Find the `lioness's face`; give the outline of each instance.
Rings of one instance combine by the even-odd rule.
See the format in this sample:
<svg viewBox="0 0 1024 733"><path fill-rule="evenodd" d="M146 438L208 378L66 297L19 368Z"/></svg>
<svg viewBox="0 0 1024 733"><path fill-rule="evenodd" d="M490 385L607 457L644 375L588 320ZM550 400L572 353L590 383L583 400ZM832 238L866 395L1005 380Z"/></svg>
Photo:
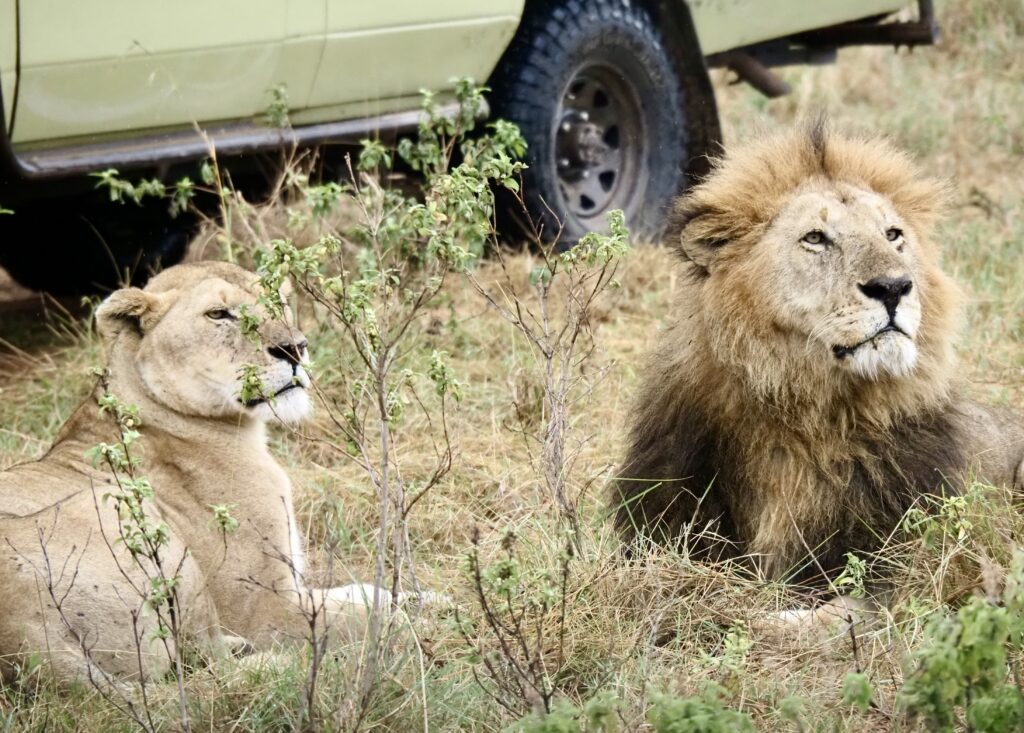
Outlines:
<svg viewBox="0 0 1024 733"><path fill-rule="evenodd" d="M921 322L920 252L913 232L887 199L875 193L846 184L832 183L799 189L778 212L761 241L749 254L763 277L769 278L760 291L767 294L774 326L802 337L809 357L828 360L837 369L866 379L908 375L914 370L918 356L917 339Z"/></svg>
<svg viewBox="0 0 1024 733"><path fill-rule="evenodd" d="M147 329L144 324L138 351L138 369L144 383L157 400L184 414L223 418L247 417L262 420L275 418L288 422L299 421L310 413L309 379L302 365L307 355L305 337L292 325L282 320L265 320L259 328L259 340L242 333L240 316L243 305L260 314L254 293L216 277L200 281L189 289L156 294L171 301L164 304L165 312ZM248 365L255 366L260 384L242 389Z"/></svg>

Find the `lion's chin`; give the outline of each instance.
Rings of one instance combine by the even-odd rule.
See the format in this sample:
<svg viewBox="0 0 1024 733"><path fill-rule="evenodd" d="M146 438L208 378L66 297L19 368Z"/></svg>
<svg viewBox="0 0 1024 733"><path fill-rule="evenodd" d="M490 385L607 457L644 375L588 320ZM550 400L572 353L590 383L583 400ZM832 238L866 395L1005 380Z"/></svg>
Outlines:
<svg viewBox="0 0 1024 733"><path fill-rule="evenodd" d="M851 352L836 358L841 367L864 379L875 380L886 376L899 377L909 376L917 365L918 351L915 343L906 335L896 332L885 332L875 338L860 345Z"/></svg>

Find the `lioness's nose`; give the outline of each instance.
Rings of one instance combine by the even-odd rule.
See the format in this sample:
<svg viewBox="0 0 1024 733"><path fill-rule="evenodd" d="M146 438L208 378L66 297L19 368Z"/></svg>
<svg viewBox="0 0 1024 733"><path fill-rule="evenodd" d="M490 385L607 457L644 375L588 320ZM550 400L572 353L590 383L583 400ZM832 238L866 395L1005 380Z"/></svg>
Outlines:
<svg viewBox="0 0 1024 733"><path fill-rule="evenodd" d="M912 290L912 281L907 277L903 276L894 278L890 277L878 277L858 286L863 293L870 298L881 301L885 306L888 312L892 316L900 300Z"/></svg>
<svg viewBox="0 0 1024 733"><path fill-rule="evenodd" d="M302 358L302 354L308 344L304 339L302 342L282 342L268 347L268 352L273 358L284 360L294 365L300 364Z"/></svg>

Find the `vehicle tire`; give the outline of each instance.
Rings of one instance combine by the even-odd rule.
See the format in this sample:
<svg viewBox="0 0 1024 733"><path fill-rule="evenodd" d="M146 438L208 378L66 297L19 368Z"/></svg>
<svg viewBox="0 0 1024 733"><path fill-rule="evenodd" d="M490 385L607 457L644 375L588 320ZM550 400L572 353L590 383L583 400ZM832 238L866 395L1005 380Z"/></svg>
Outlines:
<svg viewBox="0 0 1024 733"><path fill-rule="evenodd" d="M622 208L633 234L655 239L663 230L667 209L684 184L684 162L689 160L682 86L663 38L648 12L625 0L571 0L558 4L533 4L492 81L495 116L517 123L529 146L522 192L535 226L542 223L547 241L562 227L561 243L570 244L587 232L605 230L607 211Z"/></svg>
<svg viewBox="0 0 1024 733"><path fill-rule="evenodd" d="M188 243L197 228L196 216L187 213L173 219L168 213L166 200L147 201L142 204L109 202L104 196L93 196L35 201L14 207L15 213L0 220L0 263L16 281L27 287L57 295L93 294L107 292L127 283L140 284L155 270L175 264L184 256Z"/></svg>

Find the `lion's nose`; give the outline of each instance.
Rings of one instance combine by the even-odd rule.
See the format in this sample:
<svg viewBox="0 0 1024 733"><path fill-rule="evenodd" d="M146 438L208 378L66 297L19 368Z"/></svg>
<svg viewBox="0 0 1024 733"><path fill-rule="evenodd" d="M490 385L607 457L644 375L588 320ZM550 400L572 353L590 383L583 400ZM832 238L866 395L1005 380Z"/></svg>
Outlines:
<svg viewBox="0 0 1024 733"><path fill-rule="evenodd" d="M270 346L267 350L270 356L277 359L284 360L293 365L298 365L302 359L302 354L307 347L308 343L304 340L300 342L283 342Z"/></svg>
<svg viewBox="0 0 1024 733"><path fill-rule="evenodd" d="M878 277L857 286L868 297L882 302L885 306L888 313L892 317L901 299L911 292L913 284L909 277Z"/></svg>

